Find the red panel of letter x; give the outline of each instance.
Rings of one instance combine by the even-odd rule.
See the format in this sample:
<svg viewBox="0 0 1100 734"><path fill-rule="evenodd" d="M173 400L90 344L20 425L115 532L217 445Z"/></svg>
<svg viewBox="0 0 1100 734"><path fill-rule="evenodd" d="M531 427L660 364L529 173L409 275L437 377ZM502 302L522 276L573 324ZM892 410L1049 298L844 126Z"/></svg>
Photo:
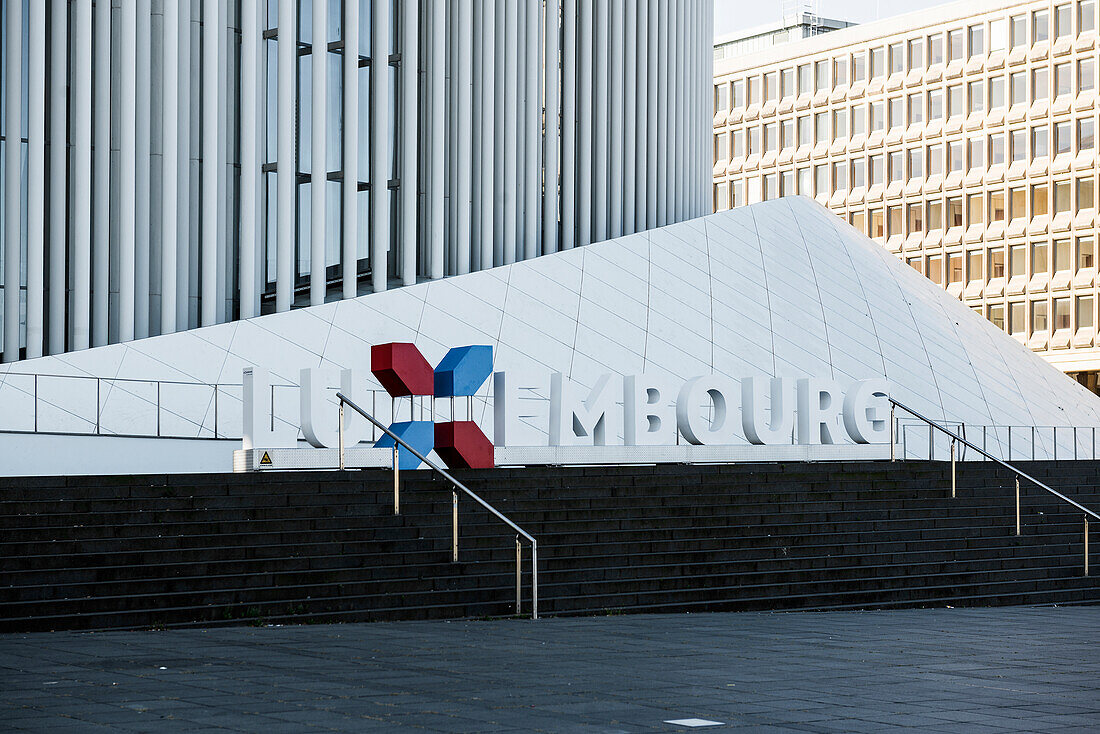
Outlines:
<svg viewBox="0 0 1100 734"><path fill-rule="evenodd" d="M414 395L434 395L434 371L415 345L411 343L390 343L371 347L371 371L392 397Z"/></svg>
<svg viewBox="0 0 1100 734"><path fill-rule="evenodd" d="M435 424L435 450L449 468L493 468L495 464L494 447L474 421L456 421Z"/></svg>

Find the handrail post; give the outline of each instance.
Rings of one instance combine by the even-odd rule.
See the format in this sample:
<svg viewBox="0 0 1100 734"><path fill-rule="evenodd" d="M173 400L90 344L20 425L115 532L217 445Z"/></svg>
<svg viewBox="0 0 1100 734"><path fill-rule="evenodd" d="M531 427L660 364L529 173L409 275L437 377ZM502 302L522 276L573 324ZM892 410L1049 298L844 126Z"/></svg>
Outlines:
<svg viewBox="0 0 1100 734"><path fill-rule="evenodd" d="M1035 426L1031 426L1031 444L1032 450L1031 455L1032 461L1036 461L1036 445Z"/></svg>
<svg viewBox="0 0 1100 734"><path fill-rule="evenodd" d="M951 496L953 500L956 496L956 442L953 438L950 444L951 485Z"/></svg>
<svg viewBox="0 0 1100 734"><path fill-rule="evenodd" d="M895 434L896 430L895 425L895 413L896 407L891 403L890 416L890 429L889 433L890 443L890 461L895 462Z"/></svg>
<svg viewBox="0 0 1100 734"><path fill-rule="evenodd" d="M344 440L345 418L345 408L344 401L340 398L339 405L339 424L338 428L339 438L339 468L341 471L345 470L345 449Z"/></svg>
<svg viewBox="0 0 1100 734"><path fill-rule="evenodd" d="M394 486L394 515L400 514L399 493L399 446L395 440L393 448L393 464Z"/></svg>
<svg viewBox="0 0 1100 734"><path fill-rule="evenodd" d="M157 396L156 413L157 437L161 436L161 383L159 380L156 384L157 388L156 390Z"/></svg>
<svg viewBox="0 0 1100 734"><path fill-rule="evenodd" d="M1012 425L1007 426L1008 432L1008 438L1007 455L1006 460L1010 462L1012 461Z"/></svg>
<svg viewBox="0 0 1100 734"><path fill-rule="evenodd" d="M515 590L516 594L515 613L517 616L521 614L521 564L522 554L520 537L517 533L515 537L515 551L516 555L515 576Z"/></svg>
<svg viewBox="0 0 1100 734"><path fill-rule="evenodd" d="M215 383L213 387L214 389L213 399L214 409L214 419L213 428L214 438L218 439L218 385Z"/></svg>
<svg viewBox="0 0 1100 734"><path fill-rule="evenodd" d="M1015 479L1015 498L1016 536L1021 536L1021 522L1020 499L1020 481L1018 475Z"/></svg>
<svg viewBox="0 0 1100 734"><path fill-rule="evenodd" d="M457 563L458 559L458 497L457 492L452 491L452 562Z"/></svg>
<svg viewBox="0 0 1100 734"><path fill-rule="evenodd" d="M929 439L930 443L929 450L929 461L934 460L934 426L931 424L929 424Z"/></svg>
<svg viewBox="0 0 1100 734"><path fill-rule="evenodd" d="M1084 515L1084 574L1087 578L1089 575L1089 522L1088 515Z"/></svg>
<svg viewBox="0 0 1100 734"><path fill-rule="evenodd" d="M96 397L97 401L96 412L96 425L95 429L96 435L100 435L101 431L101 379L97 377L96 380Z"/></svg>
<svg viewBox="0 0 1100 734"><path fill-rule="evenodd" d="M531 557L532 579L532 619L538 620L538 572L537 549L537 541L531 538Z"/></svg>
<svg viewBox="0 0 1100 734"><path fill-rule="evenodd" d="M33 398L34 408L33 412L34 416L34 432L38 433L38 374L35 374L33 378Z"/></svg>
<svg viewBox="0 0 1100 734"><path fill-rule="evenodd" d="M1053 460L1057 462L1057 426L1052 426L1053 442Z"/></svg>

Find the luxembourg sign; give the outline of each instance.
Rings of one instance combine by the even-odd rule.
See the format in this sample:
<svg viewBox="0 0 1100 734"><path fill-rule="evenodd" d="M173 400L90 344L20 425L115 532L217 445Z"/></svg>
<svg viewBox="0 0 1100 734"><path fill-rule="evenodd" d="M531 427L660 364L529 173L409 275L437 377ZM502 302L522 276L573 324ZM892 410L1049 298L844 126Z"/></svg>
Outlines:
<svg viewBox="0 0 1100 734"><path fill-rule="evenodd" d="M611 373L600 375L591 386L581 385L559 373L533 374L493 371L492 347L479 345L452 348L434 369L412 343L391 343L371 347L371 372L393 400L409 397L409 419L391 422L389 429L426 456L432 449L450 468L494 466L494 447L733 445L808 445L888 443L889 437L889 386L884 379L859 380L843 385L828 379L747 376L737 379L711 374L680 380L645 374L622 375ZM338 446L337 413L330 394L335 386L357 403L362 375L355 370L302 369L300 385L300 433L312 447L331 448ZM298 431L274 429L269 383L265 371L249 367L244 374L244 449L296 446ZM473 419L436 421L433 407L430 420L416 420L415 398L473 398L492 376L492 441ZM345 412L345 447L370 439L369 424L352 411ZM420 461L402 448L399 452L400 468L416 468ZM385 435L373 446L393 448L393 440Z"/></svg>

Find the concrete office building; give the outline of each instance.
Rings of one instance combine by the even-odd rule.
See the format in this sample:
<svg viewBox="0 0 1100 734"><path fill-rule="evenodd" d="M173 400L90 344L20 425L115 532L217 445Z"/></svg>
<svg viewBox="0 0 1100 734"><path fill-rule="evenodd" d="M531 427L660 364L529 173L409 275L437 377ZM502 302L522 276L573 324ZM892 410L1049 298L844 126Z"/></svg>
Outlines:
<svg viewBox="0 0 1100 734"><path fill-rule="evenodd" d="M1096 332L1097 164L1097 9L1095 0L1041 1L984 0L951 4L841 30L715 64L714 208L718 210L793 193L810 195L1034 351L1095 390L1100 361Z"/></svg>
<svg viewBox="0 0 1100 734"><path fill-rule="evenodd" d="M687 0L392 0L370 3L359 0L183 0L11 0L3 4L2 141L4 184L2 218L3 361L59 353L243 319L501 265L698 216L708 209L707 139L712 37L709 4Z"/></svg>

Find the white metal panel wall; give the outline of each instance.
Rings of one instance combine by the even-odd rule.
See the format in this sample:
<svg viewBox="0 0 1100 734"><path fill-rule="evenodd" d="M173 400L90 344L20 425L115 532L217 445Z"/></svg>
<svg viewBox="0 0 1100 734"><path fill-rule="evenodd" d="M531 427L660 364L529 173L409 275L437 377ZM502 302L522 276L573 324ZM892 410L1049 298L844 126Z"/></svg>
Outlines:
<svg viewBox="0 0 1100 734"><path fill-rule="evenodd" d="M361 19L359 2L239 1L49 0L31 3L27 19L19 2L4 3L6 54L26 64L30 79L20 77L20 63L9 64L3 88L10 110L27 109L31 130L19 131L19 115L9 116L5 137L27 136L26 156L9 156L5 172L3 361L61 352L162 333L357 295L365 257L373 290L500 265L667 223L706 211L709 192L710 9L689 0L393 0L373 3ZM337 77L319 62L308 77L311 109L299 109L299 64L306 53L342 59ZM339 246L327 243L336 222L329 221L329 177L340 180ZM330 15L341 7L343 42L328 50ZM330 289L325 271L335 252L343 268L342 284ZM312 47L301 46L298 20L312 18ZM308 147L313 168L298 165L300 137ZM330 151L341 151L338 170L328 164ZM26 43L12 22L29 29ZM303 115L312 133L302 138Z"/></svg>

